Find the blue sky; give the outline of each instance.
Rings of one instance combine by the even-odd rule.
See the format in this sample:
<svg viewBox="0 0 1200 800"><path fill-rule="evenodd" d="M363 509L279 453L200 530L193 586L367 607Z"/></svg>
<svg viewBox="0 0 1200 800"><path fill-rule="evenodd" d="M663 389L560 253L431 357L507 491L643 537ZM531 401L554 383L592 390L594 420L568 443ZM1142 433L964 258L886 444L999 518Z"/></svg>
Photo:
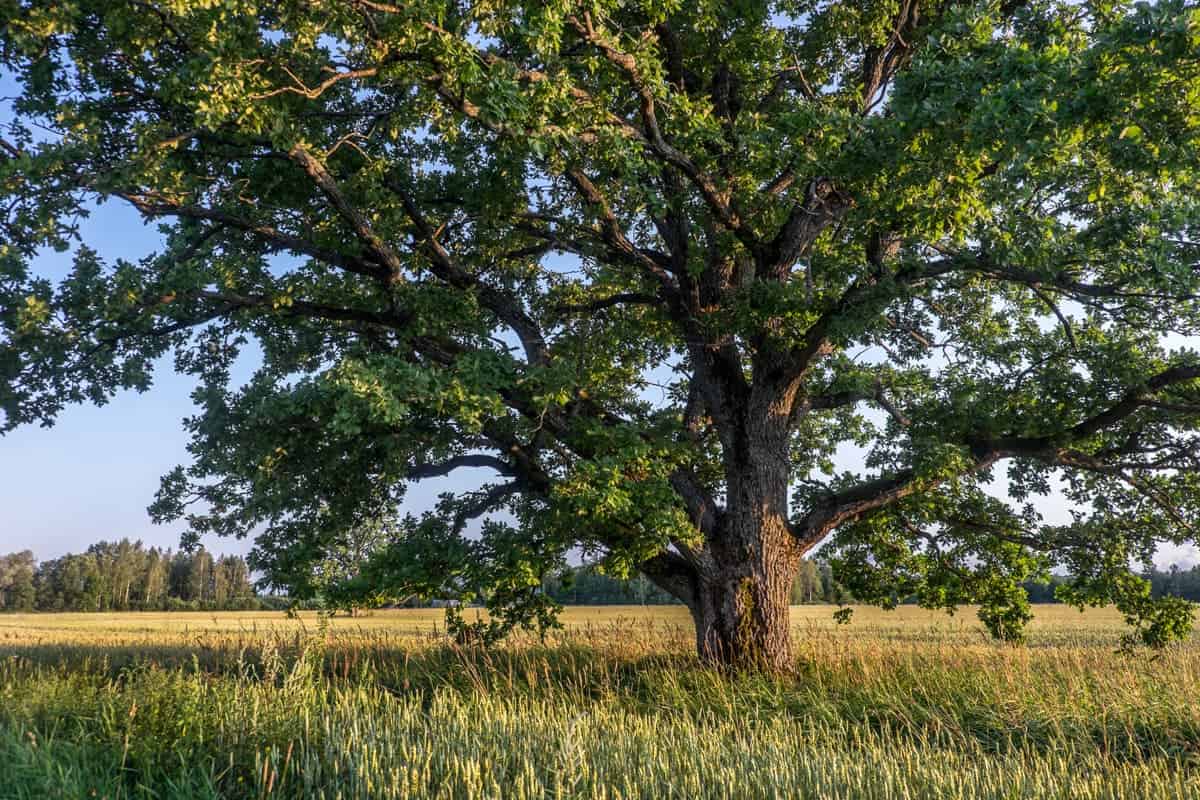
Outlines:
<svg viewBox="0 0 1200 800"><path fill-rule="evenodd" d="M79 549L96 540L129 537L160 545L176 545L179 532L152 525L145 511L162 473L186 457L186 438L178 421L191 407L188 381L172 373L168 362L157 369L155 389L150 394L123 393L106 407L81 406L67 409L53 428L23 427L0 439L0 550L32 549L42 559ZM142 225L136 214L107 203L83 223L83 238L107 258L138 258L154 248L159 238L155 230ZM47 252L37 259L34 270L48 277L62 277L70 267L71 254Z"/></svg>

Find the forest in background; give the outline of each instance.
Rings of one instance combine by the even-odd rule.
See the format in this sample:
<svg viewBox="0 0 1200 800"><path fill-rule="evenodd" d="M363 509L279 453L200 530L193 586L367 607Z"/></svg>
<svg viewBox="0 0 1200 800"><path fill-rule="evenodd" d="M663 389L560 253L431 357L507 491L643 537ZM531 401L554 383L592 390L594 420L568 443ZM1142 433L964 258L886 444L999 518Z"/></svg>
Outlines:
<svg viewBox="0 0 1200 800"><path fill-rule="evenodd" d="M669 604L679 602L643 576L637 575L625 581L599 573L592 564L578 567L570 567L543 581L543 588L554 600L565 605L651 604ZM834 578L829 564L815 559L805 559L793 584L790 599L791 605L852 603L856 598ZM1153 597L1174 596L1200 603L1200 564L1184 570L1173 564L1168 570L1155 569L1142 574L1150 581ZM1069 579L1065 576L1054 575L1049 582L1025 582L1024 587L1032 603L1055 603L1055 588ZM897 598L899 603L914 602L909 598Z"/></svg>
<svg viewBox="0 0 1200 800"><path fill-rule="evenodd" d="M230 610L283 609L292 604L286 596L256 593L254 578L245 559L235 555L215 555L202 548L190 552L144 546L141 541L122 540L92 544L85 552L39 562L30 550L0 556L0 611L99 611ZM674 604L679 602L640 574L624 579L600 573L594 564L567 567L543 579L543 592L562 605ZM790 598L792 605L853 603L854 597L835 579L827 562L805 559L793 585ZM1184 570L1174 565L1170 569L1147 572L1154 597L1174 596L1200 603L1200 564ZM1068 578L1055 575L1049 583L1026 583L1025 588L1034 603L1055 603L1055 587ZM411 597L403 606L429 605L429 601ZM302 607L323 608L321 599L297 604Z"/></svg>
<svg viewBox="0 0 1200 800"><path fill-rule="evenodd" d="M126 540L96 542L84 552L38 562L31 550L0 556L0 610L11 611L253 610L261 607L246 560L234 555L215 556L202 548L189 552L143 546L143 542Z"/></svg>

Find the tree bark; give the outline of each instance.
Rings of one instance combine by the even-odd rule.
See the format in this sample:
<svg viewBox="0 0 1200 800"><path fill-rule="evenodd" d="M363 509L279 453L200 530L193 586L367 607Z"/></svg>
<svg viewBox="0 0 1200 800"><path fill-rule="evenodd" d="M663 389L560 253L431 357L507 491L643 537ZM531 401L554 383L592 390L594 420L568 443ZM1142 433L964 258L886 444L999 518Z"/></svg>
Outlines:
<svg viewBox="0 0 1200 800"><path fill-rule="evenodd" d="M761 668L771 671L789 671L792 666L789 609L789 591L795 572L788 564L764 559L744 563L732 569L722 571L726 574L715 580L701 580L691 610L696 630L697 651L701 659L716 666Z"/></svg>
<svg viewBox="0 0 1200 800"><path fill-rule="evenodd" d="M788 671L792 666L789 608L790 592L804 554L788 523L789 458L786 420L775 414L764 414L760 425L746 425L736 438L732 452L727 452L727 508L708 547L715 567L711 574L698 576L690 606L695 624L698 650L701 659L721 666L762 668L774 671Z"/></svg>

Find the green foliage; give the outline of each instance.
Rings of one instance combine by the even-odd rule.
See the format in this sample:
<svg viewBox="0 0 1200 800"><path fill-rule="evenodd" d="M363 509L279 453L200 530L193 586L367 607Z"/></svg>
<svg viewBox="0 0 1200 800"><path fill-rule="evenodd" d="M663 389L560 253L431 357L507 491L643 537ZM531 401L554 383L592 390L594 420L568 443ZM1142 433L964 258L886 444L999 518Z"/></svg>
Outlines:
<svg viewBox="0 0 1200 800"><path fill-rule="evenodd" d="M837 580L857 597L892 606L908 595L935 609L977 602L992 633L1016 642L1029 612L1020 586L1061 567L1077 577L1072 602L1118 602L1143 640L1157 645L1184 632L1191 607L1148 597L1132 572L1160 544L1193 541L1200 526L1200 354L1191 346L1200 318L1200 11L1192 0L945 4L920 2L628 3L299 2L112 3L105 0L12 0L0 6L0 65L21 86L0 136L0 427L52 422L65 405L149 388L154 363L168 355L197 382L190 462L167 475L151 512L158 521L185 520L190 543L205 535L257 536L253 564L274 584L355 603L412 595L485 598L505 627L547 627L553 610L536 588L573 551L623 578L640 571L683 598L747 559L783 559L763 531L790 528L803 552L827 537ZM359 573L318 586L361 526L393 516L409 483L471 467L488 469L477 488L391 530ZM76 221L100 202L122 202L162 228L162 248L135 261L107 261L79 240ZM71 272L55 284L28 266L46 250L70 251ZM1071 525L1049 525L1041 513L1056 490L1071 504ZM836 471L853 445L863 453L852 469ZM244 382L236 363L258 359Z"/></svg>
<svg viewBox="0 0 1200 800"><path fill-rule="evenodd" d="M0 556L0 610L28 611L34 609L37 590L37 567L35 558L31 550Z"/></svg>

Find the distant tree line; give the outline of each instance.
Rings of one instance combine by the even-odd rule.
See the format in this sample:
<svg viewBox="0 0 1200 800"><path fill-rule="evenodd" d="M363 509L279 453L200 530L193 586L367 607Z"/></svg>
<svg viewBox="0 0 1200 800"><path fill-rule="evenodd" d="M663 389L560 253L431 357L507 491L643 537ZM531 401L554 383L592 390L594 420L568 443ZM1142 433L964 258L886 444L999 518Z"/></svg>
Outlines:
<svg viewBox="0 0 1200 800"><path fill-rule="evenodd" d="M553 599L565 605L672 604L680 602L639 574L626 579L603 574L593 563L575 567L569 567L543 580L543 591ZM855 598L834 578L830 565L817 559L805 559L792 586L790 601L792 605L851 603ZM1154 597L1175 596L1200 603L1200 565L1185 570L1173 565L1169 570L1152 570L1143 574L1150 582ZM1024 586L1032 603L1056 603L1055 591L1057 586L1070 580L1067 576L1055 575L1047 582L1028 582ZM900 603L916 602L908 597Z"/></svg>
<svg viewBox="0 0 1200 800"><path fill-rule="evenodd" d="M1179 597L1194 602L1200 603L1200 564L1186 569L1173 565L1165 570L1153 569L1142 572L1140 576L1150 581L1152 596L1156 598L1167 596ZM1025 588L1032 603L1050 603L1059 602L1055 596L1056 587L1070 580L1068 576L1054 575L1047 583L1026 583Z"/></svg>
<svg viewBox="0 0 1200 800"><path fill-rule="evenodd" d="M593 564L574 567L568 567L543 579L543 592L557 602L566 605L611 605L634 604L658 605L679 603L676 599L663 591L639 573L627 579L618 578L599 572Z"/></svg>
<svg viewBox="0 0 1200 800"><path fill-rule="evenodd" d="M640 574L624 579L605 574L594 564L585 564L580 566L568 567L543 579L543 591L554 600L565 605L676 604L680 602ZM834 580L829 565L815 560L805 560L793 585L791 593L791 604L847 602L851 599L843 587Z"/></svg>
<svg viewBox="0 0 1200 800"><path fill-rule="evenodd" d="M190 552L146 547L139 541L122 540L113 542L100 541L82 552L38 563L30 550L0 557L0 611L231 610L259 609L262 604L255 592L246 560L235 555L215 556L202 548Z"/></svg>
<svg viewBox="0 0 1200 800"><path fill-rule="evenodd" d="M22 610L31 609L36 601L36 561L31 550L0 557L0 609L7 610L17 609Z"/></svg>
<svg viewBox="0 0 1200 800"><path fill-rule="evenodd" d="M1152 592L1155 597L1168 596L1176 596L1196 602L1200 602L1200 565L1194 566L1189 569L1181 569L1175 564L1170 569L1163 571L1156 570L1146 576L1151 580Z"/></svg>
<svg viewBox="0 0 1200 800"><path fill-rule="evenodd" d="M790 602L794 605L821 603L850 603L852 598L848 591L835 579L829 564L815 559L804 559L791 589Z"/></svg>
<svg viewBox="0 0 1200 800"><path fill-rule="evenodd" d="M38 563L31 550L0 556L0 611L234 610L275 609L310 605L282 596L257 596L246 561L235 555L215 556L202 548L190 552L144 546L140 541L97 542L84 552ZM672 604L680 602L640 574L624 579L602 573L594 563L565 568L543 580L543 591L563 605ZM805 559L791 589L791 604L848 603L855 600L835 579L827 562ZM1200 603L1200 565L1188 569L1172 568L1142 573L1150 580L1154 597L1174 596ZM1027 583L1025 587L1032 603L1054 603L1056 586L1068 580L1065 576L1053 576L1048 583ZM413 599L405 605L430 605ZM324 608L318 600L312 607Z"/></svg>

